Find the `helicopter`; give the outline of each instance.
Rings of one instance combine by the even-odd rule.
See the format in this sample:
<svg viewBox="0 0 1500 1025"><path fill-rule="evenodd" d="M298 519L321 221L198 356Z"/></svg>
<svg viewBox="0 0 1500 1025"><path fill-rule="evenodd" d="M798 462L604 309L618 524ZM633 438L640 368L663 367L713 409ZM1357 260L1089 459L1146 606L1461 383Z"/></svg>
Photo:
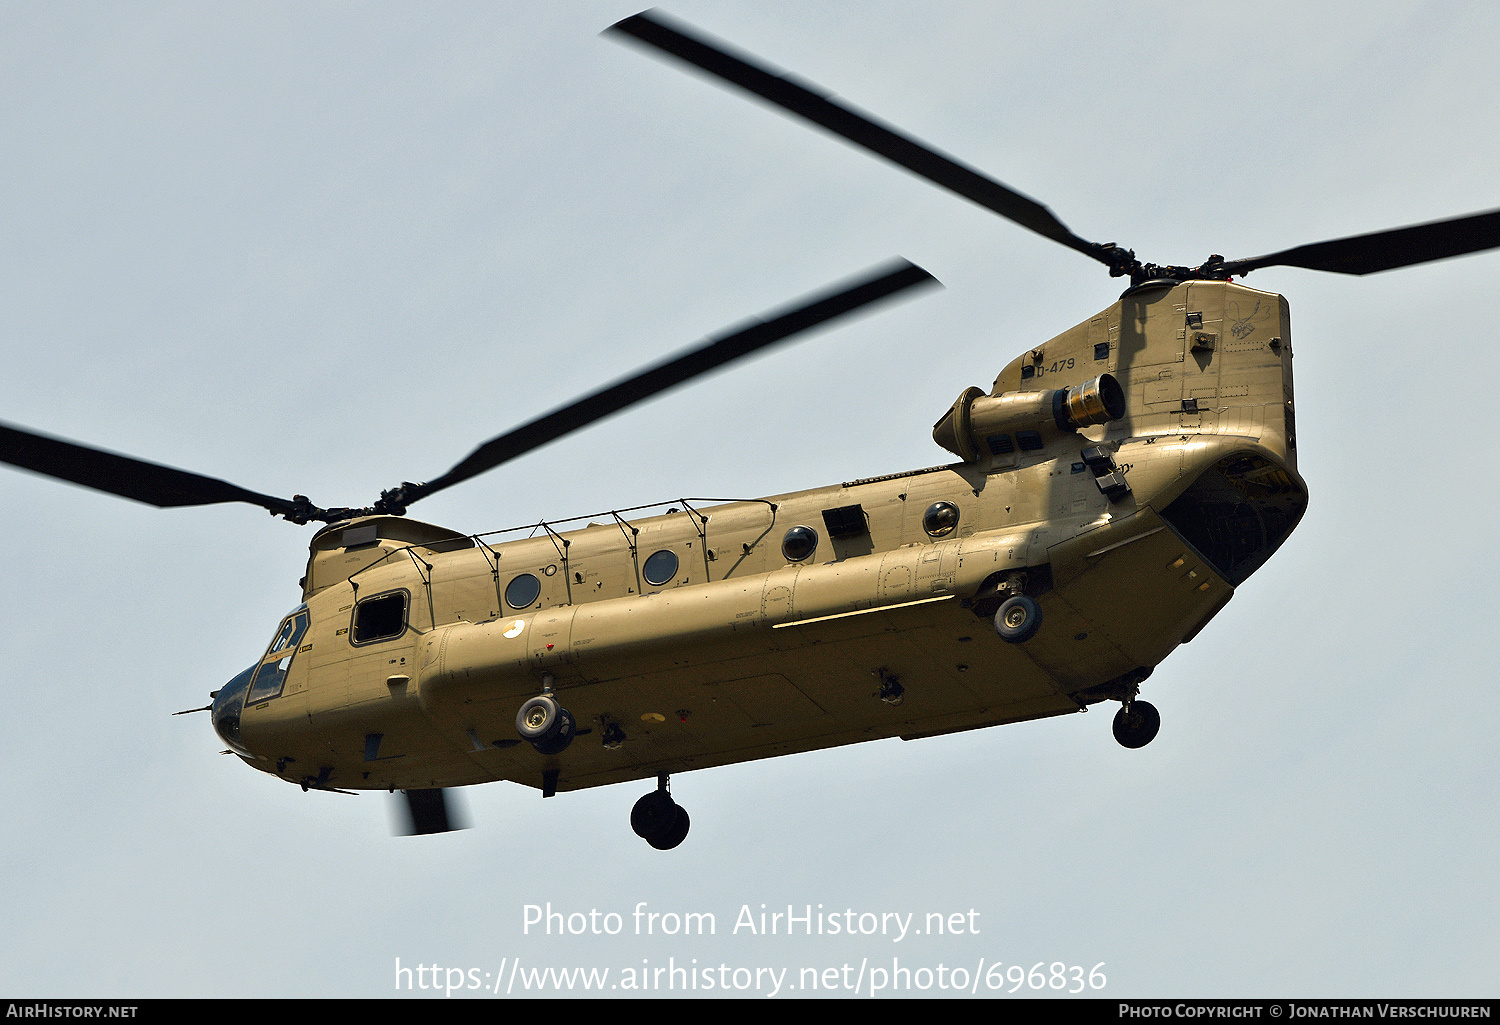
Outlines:
<svg viewBox="0 0 1500 1025"><path fill-rule="evenodd" d="M432 483L396 486L369 507L322 509L7 428L3 456L14 465L160 505L241 500L296 521L324 521L312 544L302 609L280 623L267 653L215 696L214 721L252 764L312 789L404 789L424 828L441 825L440 788L509 777L547 793L863 739L924 736L1069 712L1103 701L1119 701L1116 736L1137 747L1155 735L1154 710L1136 696L1150 669L1206 623L1297 524L1307 493L1295 470L1295 412L1286 301L1227 280L1276 263L1360 274L1495 246L1494 213L1188 269L1140 264L1128 250L1083 241L1013 192L969 179L964 196L990 192L998 212L1132 279L1121 303L1011 361L988 394L971 387L938 419L934 438L960 462L731 505L688 503L656 518L616 509L594 527L547 524L540 537L509 543L421 525L403 515L413 502L502 462L521 443L507 434ZM300 701L340 689L372 693L370 715L331 707L313 746L282 732ZM639 806L637 829L653 846L676 846L688 825L663 784ZM658 48L706 46L725 60L739 59L649 14L617 28ZM860 283L915 287L924 277L903 266ZM1132 591L1151 571L1161 591ZM464 769L448 774L436 765L446 756ZM425 752L419 732L442 734ZM400 774L426 757L425 771Z"/></svg>

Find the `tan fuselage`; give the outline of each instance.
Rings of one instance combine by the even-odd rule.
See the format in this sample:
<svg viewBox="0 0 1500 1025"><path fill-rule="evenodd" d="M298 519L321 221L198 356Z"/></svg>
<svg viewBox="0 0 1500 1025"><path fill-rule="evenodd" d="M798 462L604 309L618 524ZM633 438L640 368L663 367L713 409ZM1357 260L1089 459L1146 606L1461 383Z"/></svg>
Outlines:
<svg viewBox="0 0 1500 1025"><path fill-rule="evenodd" d="M549 526L522 540L475 539L401 517L367 517L327 528L315 538L304 584L307 622L292 651L269 652L285 670L279 694L244 705L235 745L250 764L293 781L350 789L443 787L506 779L538 787L550 769L559 791L878 738L922 736L1072 712L1132 686L1215 614L1297 523L1307 495L1295 469L1288 310L1282 298L1220 281L1136 289L1108 310L1010 363L989 395L1051 391L1112 374L1125 392L1126 415L1096 428L1039 431L1039 449L975 434L966 462L728 505L680 501L671 512L634 521L628 512L564 532ZM573 715L580 734L565 751L545 756L517 737L516 710L547 686ZM1000 640L988 617L1004 587L1034 595L1045 614L1040 634L1020 645ZM1108 451L1129 493L1109 495L1080 450L1098 444ZM372 641L360 607L382 597L405 618ZM799 525L816 532L816 548L795 562L782 550L786 532ZM958 524L934 536L927 510L940 501L958 507ZM900 704L879 699L888 680L905 690ZM526 598L528 573L540 591L520 609L506 599Z"/></svg>

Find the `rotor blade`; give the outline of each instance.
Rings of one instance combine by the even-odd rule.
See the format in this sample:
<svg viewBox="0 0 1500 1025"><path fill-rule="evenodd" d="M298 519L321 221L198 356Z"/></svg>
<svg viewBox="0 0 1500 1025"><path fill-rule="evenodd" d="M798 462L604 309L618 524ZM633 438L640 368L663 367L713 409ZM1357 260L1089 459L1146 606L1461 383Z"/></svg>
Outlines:
<svg viewBox="0 0 1500 1025"><path fill-rule="evenodd" d="M796 308L708 341L693 350L584 397L483 444L444 475L424 484L404 485L407 504L486 471L624 409L787 338L914 287L939 284L927 271L902 259L874 271L850 285L843 285L801 303Z"/></svg>
<svg viewBox="0 0 1500 1025"><path fill-rule="evenodd" d="M1251 259L1225 262L1224 268L1231 274L1243 274L1260 267L1281 265L1356 275L1362 275L1476 252L1500 246L1500 209L1461 217L1306 245Z"/></svg>
<svg viewBox="0 0 1500 1025"><path fill-rule="evenodd" d="M12 466L162 508L238 502L256 505L290 518L302 509L294 502L249 491L224 481L63 440L0 423L0 460Z"/></svg>
<svg viewBox="0 0 1500 1025"><path fill-rule="evenodd" d="M404 790L406 820L403 835L427 835L467 828L462 816L447 798L445 788Z"/></svg>
<svg viewBox="0 0 1500 1025"><path fill-rule="evenodd" d="M732 54L725 46L693 33L689 27L653 10L624 19L605 31L632 38L678 58L766 100L1014 222L1108 265L1110 259L1101 253L1101 247L1074 234L1044 206L931 147L757 63L750 55Z"/></svg>

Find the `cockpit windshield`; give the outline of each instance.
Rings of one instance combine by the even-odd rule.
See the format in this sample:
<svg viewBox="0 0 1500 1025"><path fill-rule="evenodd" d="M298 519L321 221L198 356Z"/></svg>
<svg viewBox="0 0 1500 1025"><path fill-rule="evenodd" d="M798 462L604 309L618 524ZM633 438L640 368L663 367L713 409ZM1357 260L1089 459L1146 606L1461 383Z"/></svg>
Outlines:
<svg viewBox="0 0 1500 1025"><path fill-rule="evenodd" d="M301 606L283 621L256 673L247 697L247 703L254 703L278 696L281 691L299 644L309 625L309 616L305 606Z"/></svg>
<svg viewBox="0 0 1500 1025"><path fill-rule="evenodd" d="M284 621L268 651L273 652L281 651L292 643L294 637L297 633L298 618L294 616Z"/></svg>

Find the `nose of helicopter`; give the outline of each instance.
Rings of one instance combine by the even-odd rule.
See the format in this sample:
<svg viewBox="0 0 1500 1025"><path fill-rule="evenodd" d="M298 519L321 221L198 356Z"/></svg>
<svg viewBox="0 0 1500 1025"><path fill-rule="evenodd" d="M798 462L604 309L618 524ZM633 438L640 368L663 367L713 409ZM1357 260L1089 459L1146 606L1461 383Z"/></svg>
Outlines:
<svg viewBox="0 0 1500 1025"><path fill-rule="evenodd" d="M218 735L234 752L245 753L240 739L240 719L245 697L257 666L253 665L236 676L216 693L211 708L212 725Z"/></svg>

